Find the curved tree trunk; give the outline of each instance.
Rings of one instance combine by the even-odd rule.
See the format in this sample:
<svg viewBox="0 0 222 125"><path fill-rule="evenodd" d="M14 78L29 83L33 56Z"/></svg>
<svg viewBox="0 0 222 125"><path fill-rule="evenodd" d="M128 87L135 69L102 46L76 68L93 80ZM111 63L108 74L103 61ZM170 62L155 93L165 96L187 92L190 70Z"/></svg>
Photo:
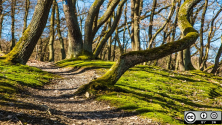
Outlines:
<svg viewBox="0 0 222 125"><path fill-rule="evenodd" d="M90 82L89 84L84 85L78 89L78 91L74 94L82 94L86 92L88 92L91 94L97 93L102 90L111 89L116 83L119 79L129 68L134 66L137 64L147 61L149 61L161 58L173 53L184 50L190 46L195 43L195 42L199 36L198 32L194 29L187 19L189 10L194 7L200 0L186 0L181 7L179 11L178 18L178 24L181 31L184 36L183 38L174 42L171 42L156 48L140 51L134 51L121 55L119 59L106 73L106 74L99 78Z"/></svg>
<svg viewBox="0 0 222 125"><path fill-rule="evenodd" d="M8 53L5 57L6 59L4 60L8 62L17 63L26 64L32 53L36 44L37 44L38 40L40 37L45 27L48 17L49 12L52 4L53 0L49 0L41 1L43 0L38 0L35 9L32 20L31 21L29 25L16 45L10 53Z"/></svg>
<svg viewBox="0 0 222 125"><path fill-rule="evenodd" d="M69 44L67 58L74 58L80 55L83 49L83 47L82 34L81 34L77 18L75 5L76 1L77 0L67 0L63 2L63 8L65 15L66 20L68 29L68 36Z"/></svg>

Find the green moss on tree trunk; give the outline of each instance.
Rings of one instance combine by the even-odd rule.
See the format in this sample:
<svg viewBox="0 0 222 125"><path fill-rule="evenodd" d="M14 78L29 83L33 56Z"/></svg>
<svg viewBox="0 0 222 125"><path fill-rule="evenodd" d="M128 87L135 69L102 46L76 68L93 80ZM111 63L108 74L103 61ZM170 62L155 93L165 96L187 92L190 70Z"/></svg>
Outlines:
<svg viewBox="0 0 222 125"><path fill-rule="evenodd" d="M197 4L200 0L186 0L181 7L178 16L178 22L180 29L184 35L182 39L172 42L166 44L152 49L140 51L134 51L121 55L119 59L106 73L106 74L99 78L90 82L90 83L85 85L78 89L79 90L75 93L78 94L82 94L88 91L91 95L92 94L100 93L100 91L108 90L114 87L115 84L124 73L130 68L140 63L154 60L159 59L166 56L176 52L181 51L191 46L191 45L195 43L195 42L199 36L198 32L191 26L187 19L188 15L187 14L192 7Z"/></svg>

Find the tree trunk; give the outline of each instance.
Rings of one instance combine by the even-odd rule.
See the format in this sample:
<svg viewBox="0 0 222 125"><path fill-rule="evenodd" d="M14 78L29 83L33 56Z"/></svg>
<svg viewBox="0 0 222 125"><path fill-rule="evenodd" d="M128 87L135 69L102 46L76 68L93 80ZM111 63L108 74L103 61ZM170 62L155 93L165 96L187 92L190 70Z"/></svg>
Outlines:
<svg viewBox="0 0 222 125"><path fill-rule="evenodd" d="M174 42L171 42L156 48L140 51L134 51L121 55L117 62L106 72L106 74L99 78L90 82L90 83L86 84L79 88L75 94L84 94L85 92L89 92L90 94L94 94L99 93L99 91L108 89L112 89L120 77L131 67L135 66L135 65L143 62L148 61L159 59L176 52L181 51L187 48L193 44L194 44L197 39L199 35L197 31L193 28L187 19L188 15L188 13L192 7L193 7L201 0L186 0L181 7L178 16L178 24L181 31L184 35L185 36L181 39Z"/></svg>
<svg viewBox="0 0 222 125"><path fill-rule="evenodd" d="M151 48L154 41L157 35L164 29L166 25L170 22L171 18L172 17L175 10L175 0L172 0L172 6L166 21L162 27L161 28L160 27L158 31L157 29L157 32L152 36L151 34L151 39L149 41L148 49L150 49Z"/></svg>
<svg viewBox="0 0 222 125"><path fill-rule="evenodd" d="M179 70L180 71L185 71L185 68L183 58L183 51L179 51L177 56L178 56Z"/></svg>
<svg viewBox="0 0 222 125"><path fill-rule="evenodd" d="M134 34L134 40L135 46L134 47L134 51L139 51L140 49L140 25L139 27L140 19L140 0L135 0L134 7L135 7L134 10L134 22L133 27L134 25L134 32L133 30Z"/></svg>
<svg viewBox="0 0 222 125"><path fill-rule="evenodd" d="M113 54L113 62L115 59L115 55L116 45L116 41L117 41L116 39L114 43Z"/></svg>
<svg viewBox="0 0 222 125"><path fill-rule="evenodd" d="M12 36L11 40L12 38L11 45L10 49L12 50L14 47L16 42L15 37L15 12L16 0L12 0L11 3L11 22L12 20L11 25L11 38Z"/></svg>
<svg viewBox="0 0 222 125"><path fill-rule="evenodd" d="M107 60L111 61L109 60L111 60L111 55L112 41L112 36L110 36L108 42L108 56ZM108 29L112 28L111 27L111 22L112 24L111 20L111 16L108 24Z"/></svg>
<svg viewBox="0 0 222 125"><path fill-rule="evenodd" d="M50 24L50 33L49 48L49 62L54 62L54 27L55 13L55 2L54 0L52 7L51 15Z"/></svg>
<svg viewBox="0 0 222 125"><path fill-rule="evenodd" d="M131 47L133 51L135 47L134 33L134 17L135 5L135 1L133 0L131 0L131 23L132 21L131 26L131 32L128 31L130 35L131 41Z"/></svg>
<svg viewBox="0 0 222 125"><path fill-rule="evenodd" d="M2 37L1 38L2 30L2 26L4 17L3 10L3 6L2 8L3 3L2 5L2 0L0 0L0 40ZM1 40L0 41L0 53L2 51Z"/></svg>
<svg viewBox="0 0 222 125"><path fill-rule="evenodd" d="M211 72L212 73L214 73L214 75L217 71L219 67L219 60L221 56L222 50L222 34L221 36L221 44L219 49L217 53L217 55L215 59L215 63L213 68Z"/></svg>
<svg viewBox="0 0 222 125"><path fill-rule="evenodd" d="M192 64L191 59L190 47L186 49L185 49L183 53L184 53L184 66L185 70L194 70L195 69Z"/></svg>
<svg viewBox="0 0 222 125"><path fill-rule="evenodd" d="M172 55L169 55L167 58L167 67L165 68L170 69L171 69L171 67Z"/></svg>
<svg viewBox="0 0 222 125"><path fill-rule="evenodd" d="M157 0L153 0L153 4L150 17L150 23L149 21L150 25L149 23L148 33L149 41L148 45L150 45L148 47L149 49L152 48L152 44L150 42L152 38L152 32L153 28L152 30L153 26L153 20L155 11L157 4Z"/></svg>
<svg viewBox="0 0 222 125"><path fill-rule="evenodd" d="M66 55L64 46L64 42L61 34L60 25L60 18L59 14L60 16L58 5L56 1L56 0L55 1L55 7L56 15L57 29L58 36L60 43L60 48L62 59L62 60L66 58Z"/></svg>
<svg viewBox="0 0 222 125"><path fill-rule="evenodd" d="M204 52L203 36L203 30L204 26L205 14L207 10L208 4L208 0L205 0L204 11L203 9L201 20L200 35L200 51L199 62L198 66L200 70L201 69L201 65L203 60Z"/></svg>
<svg viewBox="0 0 222 125"><path fill-rule="evenodd" d="M118 45L120 49L120 53L121 55L124 54L124 50L119 39L118 30L116 27L115 33L115 37L114 37L116 41L115 42L117 41Z"/></svg>
<svg viewBox="0 0 222 125"><path fill-rule="evenodd" d="M108 21L108 20L113 14L114 10L120 1L121 0L109 0L108 6L106 11L105 12L100 18L97 22L98 17L94 21L96 25L93 25L92 36L91 36L93 40L95 36L95 35L101 26L107 21ZM98 9L97 16L98 16L99 12L99 11Z"/></svg>
<svg viewBox="0 0 222 125"><path fill-rule="evenodd" d="M222 8L220 8L220 9L213 18L210 25L211 25L210 30L208 34L207 42L206 46L205 55L203 58L200 69L201 70L203 71L206 67L206 63L208 59L208 55L210 47L211 40L213 36L212 33L213 35L214 22L220 13L221 11L222 13Z"/></svg>
<svg viewBox="0 0 222 125"><path fill-rule="evenodd" d="M27 27L27 20L30 6L30 0L26 0L25 3L25 13L24 20L23 33L24 33Z"/></svg>
<svg viewBox="0 0 222 125"><path fill-rule="evenodd" d="M99 10L101 5L103 4L104 0L95 0L91 7L90 7L87 17L85 21L84 39L84 44L83 48L85 52L86 50L88 53L92 53L92 43L93 39L92 37L93 33L92 35L93 25L94 17L97 15L98 11Z"/></svg>
<svg viewBox="0 0 222 125"><path fill-rule="evenodd" d="M96 58L97 58L100 52L104 46L109 37L110 37L115 30L117 26L120 19L122 13L122 9L124 4L127 0L122 0L119 4L117 10L117 12L112 25L110 29L109 28L107 32L103 37L101 41L100 41L93 54L95 57Z"/></svg>
<svg viewBox="0 0 222 125"><path fill-rule="evenodd" d="M41 1L43 0L38 0L35 9L32 20L31 21L25 32L22 35L22 36L16 45L11 52L6 55L5 57L6 59L4 60L8 62L17 63L26 64L32 53L34 48L44 29L48 18L49 11L51 7L53 0L49 0Z"/></svg>
<svg viewBox="0 0 222 125"><path fill-rule="evenodd" d="M69 43L68 54L67 58L75 58L80 55L83 49L83 47L82 34L81 34L78 22L76 13L76 9L75 4L76 4L76 0L67 0L63 2L63 9L64 11L67 24L69 37L68 36Z"/></svg>

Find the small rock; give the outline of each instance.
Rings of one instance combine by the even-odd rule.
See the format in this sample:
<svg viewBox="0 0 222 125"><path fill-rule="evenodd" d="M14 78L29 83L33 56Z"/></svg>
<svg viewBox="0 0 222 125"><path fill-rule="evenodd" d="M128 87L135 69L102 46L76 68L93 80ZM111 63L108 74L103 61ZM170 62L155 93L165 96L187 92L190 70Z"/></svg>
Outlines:
<svg viewBox="0 0 222 125"><path fill-rule="evenodd" d="M11 115L8 115L7 118L10 119L14 116Z"/></svg>
<svg viewBox="0 0 222 125"><path fill-rule="evenodd" d="M86 98L89 98L90 96L90 95L87 91L85 94Z"/></svg>
<svg viewBox="0 0 222 125"><path fill-rule="evenodd" d="M50 120L54 120L53 121L57 120L57 118L50 118Z"/></svg>
<svg viewBox="0 0 222 125"><path fill-rule="evenodd" d="M148 119L148 123L152 123L152 119Z"/></svg>

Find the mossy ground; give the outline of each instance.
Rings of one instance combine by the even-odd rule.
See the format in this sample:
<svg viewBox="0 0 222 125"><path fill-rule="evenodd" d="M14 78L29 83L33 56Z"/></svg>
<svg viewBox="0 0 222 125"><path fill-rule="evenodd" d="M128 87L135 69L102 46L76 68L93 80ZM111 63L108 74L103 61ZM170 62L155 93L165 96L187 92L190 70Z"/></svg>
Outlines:
<svg viewBox="0 0 222 125"><path fill-rule="evenodd" d="M8 63L5 63L0 61L0 102L5 101L10 98L13 98L13 95L18 93L22 91L26 87L32 87L37 88L35 87L40 87L50 82L50 80L58 76L45 72L37 68L31 67L24 65L16 64L18 65L12 65Z"/></svg>
<svg viewBox="0 0 222 125"><path fill-rule="evenodd" d="M211 110L216 111L222 111L222 78L215 76L211 74L195 70L187 72L179 72L175 71L167 70L157 67L151 67L139 65L129 69L119 80L115 86L119 90L107 93L107 94L98 96L97 100L107 101L117 108L122 109L126 111L135 112L142 116L150 119L161 124L183 124L184 111L194 110L201 111L207 111ZM114 62L99 61L79 60L65 60L56 64L63 67L82 67L87 68L97 67L104 68L99 70L99 72L105 72Z"/></svg>
<svg viewBox="0 0 222 125"><path fill-rule="evenodd" d="M57 66L62 67L67 67L82 68L105 68L107 69L111 67L114 63L114 62L109 61L93 60L85 60L71 59L67 59L69 60L64 60L56 63Z"/></svg>

